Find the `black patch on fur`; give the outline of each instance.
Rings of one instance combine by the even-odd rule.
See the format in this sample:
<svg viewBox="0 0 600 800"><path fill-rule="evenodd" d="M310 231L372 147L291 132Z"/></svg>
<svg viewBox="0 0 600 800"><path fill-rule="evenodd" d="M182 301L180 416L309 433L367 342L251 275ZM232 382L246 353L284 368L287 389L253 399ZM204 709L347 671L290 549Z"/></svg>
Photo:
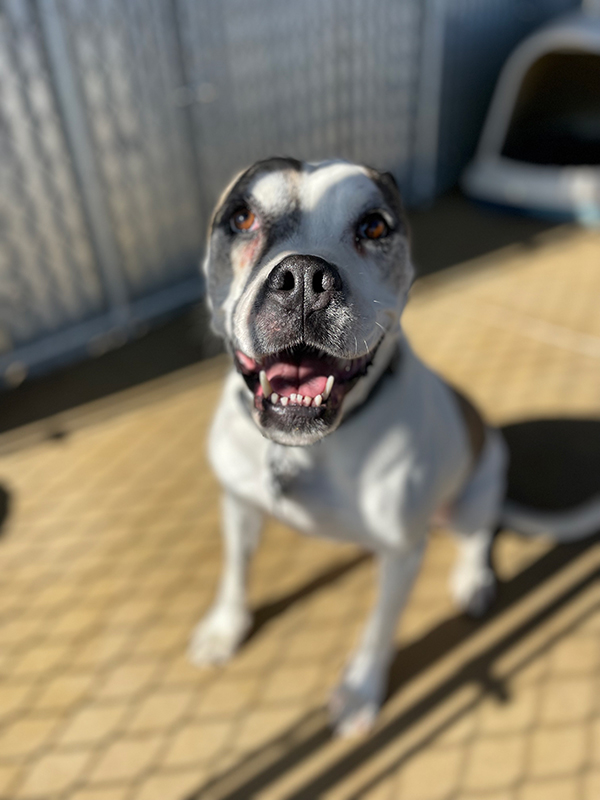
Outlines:
<svg viewBox="0 0 600 800"><path fill-rule="evenodd" d="M255 163L242 174L231 189L227 198L216 212L212 224L212 231L226 220L228 225L229 218L239 205L246 201L248 189L250 185L258 175L278 171L292 170L300 173L303 167L301 162L290 157L273 157ZM237 235L230 230L232 237Z"/></svg>
<svg viewBox="0 0 600 800"><path fill-rule="evenodd" d="M399 189L393 174L388 172L382 173L372 168L366 167L369 176L381 193L387 206L391 209L399 224L399 231L406 234L407 230L406 219L403 205Z"/></svg>
<svg viewBox="0 0 600 800"><path fill-rule="evenodd" d="M248 188L258 175L276 171L287 170L301 171L303 167L302 162L289 157L273 157L256 163L244 172L238 179L221 205L215 211L210 229L211 257L208 265L207 286L213 309L213 326L217 333L224 336L224 321L222 311L222 306L228 295L233 277L233 270L231 262L231 250L235 237L241 235L232 230L229 221L236 209L247 202ZM248 277L249 282L266 254L279 240L289 236L300 220L300 210L296 207L276 218L272 218L262 212L263 225L266 232L264 244Z"/></svg>

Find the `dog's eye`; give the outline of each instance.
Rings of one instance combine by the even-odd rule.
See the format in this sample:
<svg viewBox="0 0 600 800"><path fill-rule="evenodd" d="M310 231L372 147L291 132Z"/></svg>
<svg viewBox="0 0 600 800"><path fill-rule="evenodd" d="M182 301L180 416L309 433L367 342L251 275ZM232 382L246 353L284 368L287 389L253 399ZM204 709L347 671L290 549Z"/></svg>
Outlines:
<svg viewBox="0 0 600 800"><path fill-rule="evenodd" d="M377 212L371 212L364 217L360 222L357 229L357 238L376 240L385 237L389 232L389 228L385 220L381 214Z"/></svg>
<svg viewBox="0 0 600 800"><path fill-rule="evenodd" d="M233 231L249 231L253 226L256 218L254 213L246 206L241 206L233 213L230 219L230 224Z"/></svg>

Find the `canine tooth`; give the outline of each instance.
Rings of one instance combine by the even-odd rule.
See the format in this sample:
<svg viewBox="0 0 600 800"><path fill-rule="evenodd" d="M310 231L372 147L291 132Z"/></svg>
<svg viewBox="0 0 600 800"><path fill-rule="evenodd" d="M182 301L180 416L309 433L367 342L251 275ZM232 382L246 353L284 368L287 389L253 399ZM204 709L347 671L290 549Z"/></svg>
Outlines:
<svg viewBox="0 0 600 800"><path fill-rule="evenodd" d="M323 401L323 398L321 394L319 394L314 398L313 403L313 405L317 407L321 405Z"/></svg>
<svg viewBox="0 0 600 800"><path fill-rule="evenodd" d="M310 396L306 395L305 397L304 395L303 404L306 408L307 407L311 405L312 399Z"/></svg>
<svg viewBox="0 0 600 800"><path fill-rule="evenodd" d="M280 399L280 401L281 405L285 407L288 405L289 399L288 397L284 396L283 395Z"/></svg>
<svg viewBox="0 0 600 800"><path fill-rule="evenodd" d="M277 403L279 399L279 395L275 392L274 391L271 395L270 399L272 403L273 404L277 404Z"/></svg>
<svg viewBox="0 0 600 800"><path fill-rule="evenodd" d="M260 384L262 388L264 397L270 396L273 392L272 388L264 370L260 370L259 376Z"/></svg>
<svg viewBox="0 0 600 800"><path fill-rule="evenodd" d="M334 384L334 376L330 375L327 380L325 390L322 394L323 400L327 400L330 394Z"/></svg>

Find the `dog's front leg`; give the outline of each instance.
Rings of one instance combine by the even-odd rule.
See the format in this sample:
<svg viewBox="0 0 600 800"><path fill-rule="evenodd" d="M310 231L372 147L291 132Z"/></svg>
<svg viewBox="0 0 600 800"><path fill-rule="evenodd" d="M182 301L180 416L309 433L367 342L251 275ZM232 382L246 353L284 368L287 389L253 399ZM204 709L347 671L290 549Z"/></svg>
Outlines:
<svg viewBox="0 0 600 800"><path fill-rule="evenodd" d="M386 553L379 556L379 591L377 601L366 626L360 644L352 656L339 686L335 689L330 702L330 716L337 733L343 736L361 735L369 731L375 720L386 691L388 672L393 652L395 631L399 616L406 603L421 562L424 549L424 537L422 543L401 554Z"/></svg>
<svg viewBox="0 0 600 800"><path fill-rule="evenodd" d="M189 658L196 665L218 664L227 661L241 644L251 625L251 616L247 608L246 589L246 577L249 559L258 542L263 522L263 515L258 509L230 493L226 492L223 498L223 536L225 561L217 597L211 609L194 630L189 647Z"/></svg>

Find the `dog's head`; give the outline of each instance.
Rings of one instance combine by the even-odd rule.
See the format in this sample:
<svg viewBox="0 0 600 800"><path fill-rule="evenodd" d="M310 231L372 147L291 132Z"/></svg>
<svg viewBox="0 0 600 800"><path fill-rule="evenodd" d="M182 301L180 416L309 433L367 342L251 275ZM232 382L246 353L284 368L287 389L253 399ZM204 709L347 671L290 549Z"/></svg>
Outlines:
<svg viewBox="0 0 600 800"><path fill-rule="evenodd" d="M347 411L362 401L387 365L396 346L400 316L412 278L407 233L398 189L391 175L342 161L305 164L291 159L275 158L259 162L236 178L221 197L213 216L205 267L214 329L227 340L234 356L235 365L246 381L254 419L264 435L284 445L311 444L336 428Z"/></svg>

